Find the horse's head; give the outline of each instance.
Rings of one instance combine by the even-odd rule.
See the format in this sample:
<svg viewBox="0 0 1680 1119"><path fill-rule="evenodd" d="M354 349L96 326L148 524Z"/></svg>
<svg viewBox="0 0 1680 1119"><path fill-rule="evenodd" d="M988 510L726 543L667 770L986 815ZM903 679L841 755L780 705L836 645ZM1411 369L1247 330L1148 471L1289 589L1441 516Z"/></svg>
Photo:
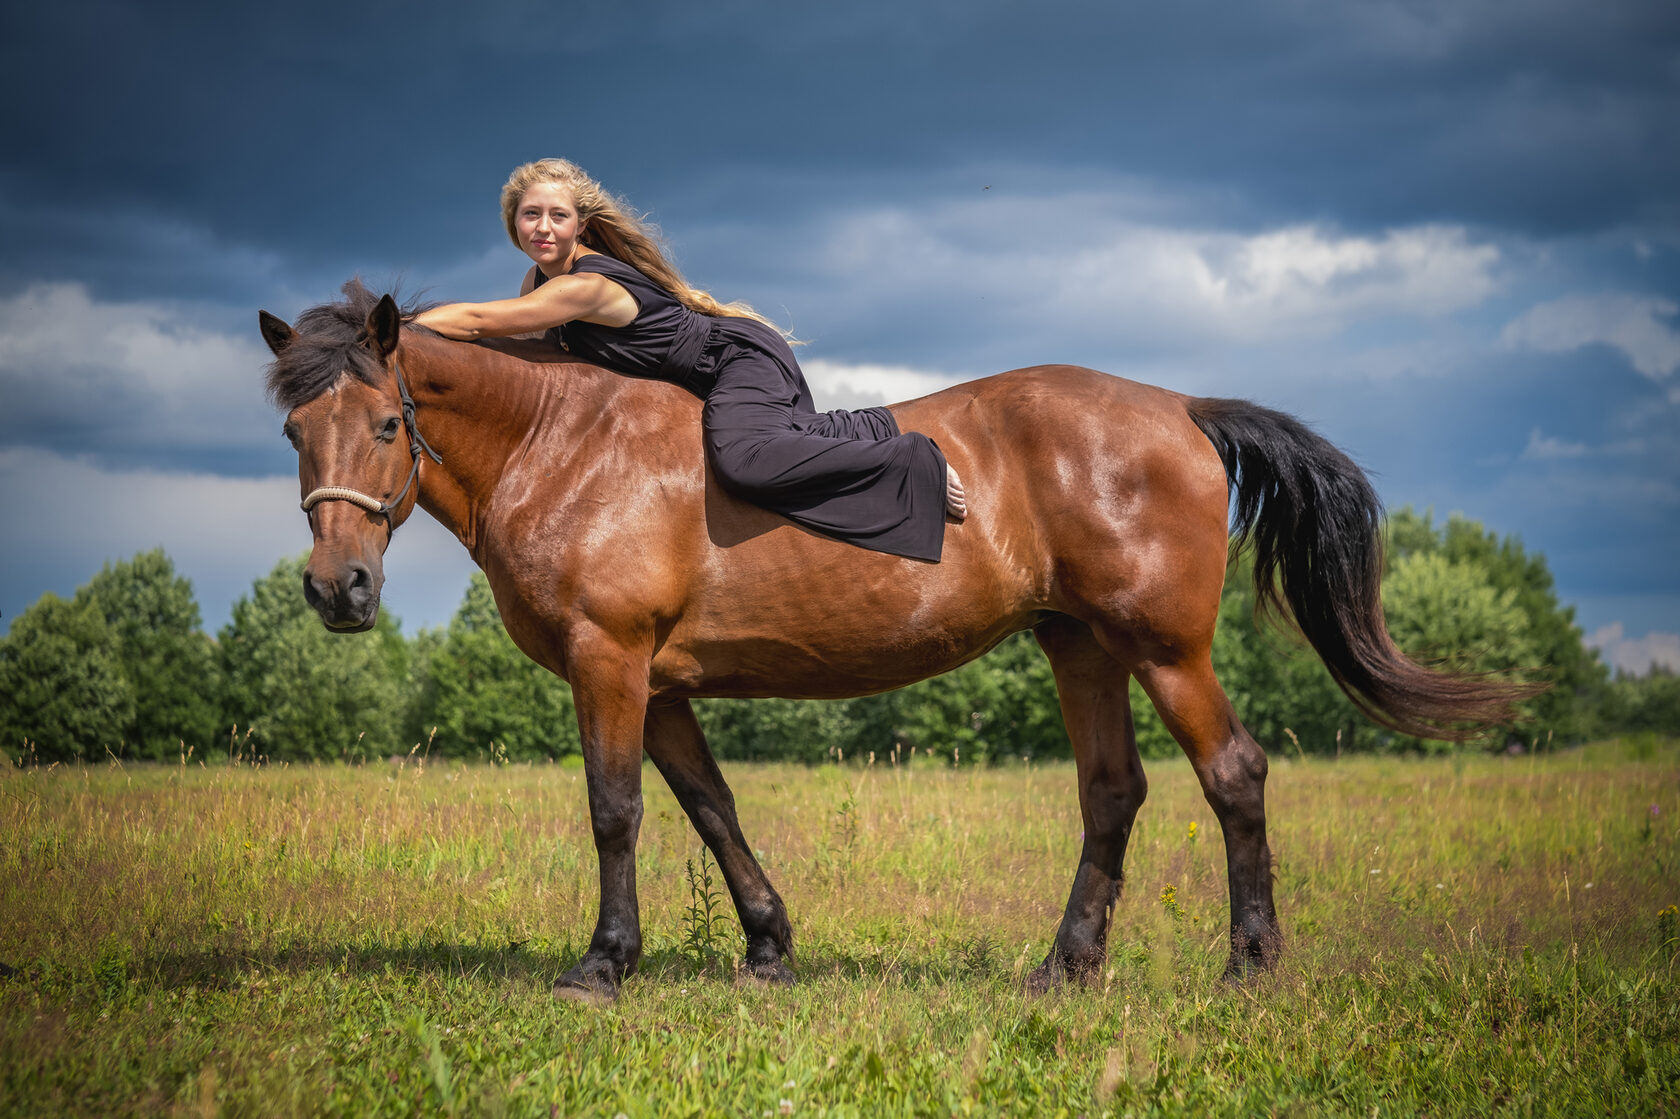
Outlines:
<svg viewBox="0 0 1680 1119"><path fill-rule="evenodd" d="M340 632L364 632L376 622L383 579L383 554L396 527L412 512L418 491L414 484L422 445L405 410L399 376L390 373L404 317L389 294L377 300L354 280L345 289L346 301L313 308L299 317L297 329L265 311L260 313L261 334L276 357L268 372L269 396L288 413L283 430L298 453L300 489L313 534L313 549L302 579L305 597L329 629Z"/></svg>

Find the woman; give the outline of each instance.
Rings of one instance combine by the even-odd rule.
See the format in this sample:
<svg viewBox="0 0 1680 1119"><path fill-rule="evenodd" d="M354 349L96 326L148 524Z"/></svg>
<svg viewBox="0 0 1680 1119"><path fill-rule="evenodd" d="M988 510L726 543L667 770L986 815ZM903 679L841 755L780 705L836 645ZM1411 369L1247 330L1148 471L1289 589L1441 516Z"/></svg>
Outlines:
<svg viewBox="0 0 1680 1119"><path fill-rule="evenodd" d="M919 433L901 433L886 408L819 413L786 339L767 320L741 303L724 304L685 283L634 213L568 160L545 159L517 168L501 192L504 223L515 244L534 262L518 298L491 302L449 304L423 312L415 321L447 337L464 340L558 329L559 340L575 357L623 372L674 381L704 399L703 427L707 456L719 481L733 493L818 532L877 551L927 560L940 559L945 516L961 522L967 512L961 483L933 441Z"/></svg>

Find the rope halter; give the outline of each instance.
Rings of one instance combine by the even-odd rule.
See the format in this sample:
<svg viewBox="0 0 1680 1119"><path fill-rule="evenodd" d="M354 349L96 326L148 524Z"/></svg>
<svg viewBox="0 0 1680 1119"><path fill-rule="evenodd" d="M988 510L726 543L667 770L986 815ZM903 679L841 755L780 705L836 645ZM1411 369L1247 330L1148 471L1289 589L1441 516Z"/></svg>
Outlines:
<svg viewBox="0 0 1680 1119"><path fill-rule="evenodd" d="M408 389L399 365L393 353L389 365L395 375L400 396L403 421L410 437L410 451L412 458L412 468L402 489L393 500L386 502L351 488L338 486L319 487L309 493L301 503L301 508L307 515L320 501L343 500L361 507L376 515L383 516L390 522L393 511L401 505L417 478L423 453L441 466L443 460L418 431L415 414L415 403Z"/></svg>

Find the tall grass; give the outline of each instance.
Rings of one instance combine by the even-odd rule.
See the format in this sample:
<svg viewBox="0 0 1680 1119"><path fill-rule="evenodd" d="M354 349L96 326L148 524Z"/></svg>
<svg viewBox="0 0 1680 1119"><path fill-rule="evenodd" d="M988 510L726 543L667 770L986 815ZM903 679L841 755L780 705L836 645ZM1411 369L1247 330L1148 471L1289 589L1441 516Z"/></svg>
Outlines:
<svg viewBox="0 0 1680 1119"><path fill-rule="evenodd" d="M1070 765L957 770L924 757L893 766L730 766L745 831L787 902L796 930L800 984L791 990L736 985L727 955L740 949L728 918L706 924L706 866L694 833L651 767L638 864L646 949L642 970L608 1010L552 1001L548 985L588 944L597 884L581 770L562 766L143 767L15 768L0 778L0 964L0 1113L668 1115L1228 1114L1652 1114L1680 1112L1680 1000L1676 1000L1676 903L1680 901L1680 745L1650 739L1537 758L1275 760L1268 796L1286 954L1275 972L1240 987L1221 984L1227 914L1221 833L1186 764L1153 762L1104 973L1092 987L1030 1000L1019 981L1046 953L1078 853L1080 820Z"/></svg>

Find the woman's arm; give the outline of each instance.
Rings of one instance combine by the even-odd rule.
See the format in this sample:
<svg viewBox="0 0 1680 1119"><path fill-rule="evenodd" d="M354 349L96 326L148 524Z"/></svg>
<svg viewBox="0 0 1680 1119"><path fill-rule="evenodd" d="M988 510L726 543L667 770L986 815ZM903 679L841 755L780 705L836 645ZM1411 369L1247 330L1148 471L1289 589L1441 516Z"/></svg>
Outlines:
<svg viewBox="0 0 1680 1119"><path fill-rule="evenodd" d="M629 326L638 310L634 299L622 286L604 276L592 272L558 277L516 298L480 303L451 303L423 312L413 321L452 339L465 340L539 332L577 319L614 327Z"/></svg>
<svg viewBox="0 0 1680 1119"><path fill-rule="evenodd" d="M538 286L537 279L540 273L537 265L532 265L525 275L518 295L523 296L530 294ZM547 331L537 330L508 336L513 339L540 340L546 337Z"/></svg>

